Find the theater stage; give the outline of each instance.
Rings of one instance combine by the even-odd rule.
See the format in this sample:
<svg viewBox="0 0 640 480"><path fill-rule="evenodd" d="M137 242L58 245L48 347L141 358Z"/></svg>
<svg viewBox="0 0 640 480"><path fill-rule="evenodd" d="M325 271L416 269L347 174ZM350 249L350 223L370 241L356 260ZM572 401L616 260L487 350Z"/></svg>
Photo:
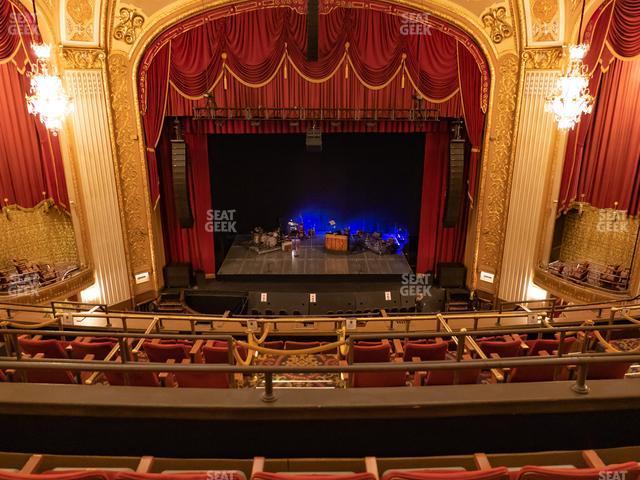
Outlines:
<svg viewBox="0 0 640 480"><path fill-rule="evenodd" d="M380 255L370 251L356 252L329 252L324 249L324 234L301 240L297 258L290 252L277 251L259 254L246 246L250 239L250 235L238 235L225 258L217 274L218 279L236 279L265 276L274 276L299 278L305 276L351 277L360 276L374 276L379 278L394 277L413 273L403 253Z"/></svg>

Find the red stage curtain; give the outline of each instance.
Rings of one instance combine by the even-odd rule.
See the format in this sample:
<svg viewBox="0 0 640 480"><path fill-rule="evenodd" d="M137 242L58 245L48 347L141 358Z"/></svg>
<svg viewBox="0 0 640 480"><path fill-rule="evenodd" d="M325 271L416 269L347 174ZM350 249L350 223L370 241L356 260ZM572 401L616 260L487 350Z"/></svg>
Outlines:
<svg viewBox="0 0 640 480"><path fill-rule="evenodd" d="M446 186L448 174L449 150L449 134L445 124L439 131L430 132L425 135L425 144L422 197L421 202L418 243L418 254L416 268L416 273L434 272L438 262L463 262L467 225L467 208L460 215L457 227L443 228L443 220L446 202Z"/></svg>
<svg viewBox="0 0 640 480"><path fill-rule="evenodd" d="M139 89L147 147L153 148L161 129L163 115L192 116L194 106L205 106L203 95L209 91L219 107L323 108L408 109L413 106L413 97L417 92L425 99L427 108L436 108L443 117L467 117L470 138L474 146L472 164L477 163L488 94L488 69L477 48L465 35L448 25L443 26L435 21L429 35L406 35L402 33L406 18L369 9L336 8L320 16L319 57L317 62L306 62L306 16L287 8L270 8L229 15L217 10L207 14L206 19L192 19L163 34L148 50L140 66ZM153 202L157 199L156 160L153 151L149 150L149 171ZM465 92L461 100L460 88L475 90Z"/></svg>
<svg viewBox="0 0 640 480"><path fill-rule="evenodd" d="M569 133L559 197L559 211L566 210L575 200L588 202L599 208L613 208L618 201L617 207L634 215L640 213L640 176L638 172L640 160L640 143L633 133L638 129L636 119L640 111L637 99L640 91L640 8L635 0L615 0L603 5L595 13L585 29L585 41L590 44L590 50L585 60L592 74L589 85L591 93L596 97L594 111L591 115L584 115L576 128Z"/></svg>
<svg viewBox="0 0 640 480"><path fill-rule="evenodd" d="M50 197L58 204L64 207L68 207L68 197L64 175L62 158L58 138L50 134L38 119L28 113L25 97L29 90L29 80L23 73L29 59L29 50L33 39L38 37L33 29L31 17L17 4L5 0L0 2L0 113L0 194L0 198L10 204L15 204L25 207L32 207L44 199Z"/></svg>
<svg viewBox="0 0 640 480"><path fill-rule="evenodd" d="M161 168L162 187L161 206L163 210L165 255L168 263L175 262L181 262L192 263L194 269L202 270L209 275L215 273L215 263L213 233L207 224L208 220L208 210L212 207L208 150L208 135L196 134L184 134L189 158L188 170L189 190L194 223L191 228L181 228L176 215L173 192L173 183L171 167L171 147L167 128L159 141L157 149Z"/></svg>

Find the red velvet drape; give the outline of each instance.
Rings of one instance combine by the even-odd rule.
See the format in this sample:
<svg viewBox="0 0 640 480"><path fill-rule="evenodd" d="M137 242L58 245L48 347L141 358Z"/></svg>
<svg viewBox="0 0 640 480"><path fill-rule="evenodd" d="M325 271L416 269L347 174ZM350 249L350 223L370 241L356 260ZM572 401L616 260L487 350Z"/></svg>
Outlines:
<svg viewBox="0 0 640 480"><path fill-rule="evenodd" d="M162 34L146 52L139 70L139 95L148 154L152 200L162 191L169 261L191 261L200 269L204 263L202 249L214 246L211 238L178 228L173 207L168 155L161 153L165 140L157 144L165 115L191 117L195 106L205 106L204 94L212 95L218 107L315 108L383 109L411 109L416 93L424 98L427 108L437 108L442 117L464 117L471 146L470 160L464 169L469 182L467 199L475 196L476 174L482 145L489 81L487 64L476 45L461 31L436 19L430 19L430 35L405 35L403 27L408 17L365 8L334 8L320 15L319 61L306 62L306 16L288 8L252 9L249 3L241 14L230 15L227 11L217 10L187 21ZM362 122L342 122L338 125L321 122L323 132L347 131L406 132L425 131L427 148L420 228L418 271L433 270L437 261L461 261L464 255L468 202L456 228L442 228L448 159L448 132L445 124L421 124L409 122L385 122L371 127ZM264 122L256 126L247 121L217 122L183 118L184 132L203 138L212 133L283 133L304 132L309 125L304 121L295 126L285 122ZM196 176L208 180L208 164L190 152L190 160L203 166ZM194 212L207 207L211 203L204 203L204 191L193 200ZM156 160L160 162L162 182L158 181Z"/></svg>
<svg viewBox="0 0 640 480"><path fill-rule="evenodd" d="M139 92L148 151L150 183L154 203L158 185L153 149L160 132L164 115L192 116L194 106L204 106L203 94L210 92L219 107L260 106L278 108L411 108L415 93L425 97L427 108L437 108L443 117L465 117L473 146L472 167L475 171L481 145L489 82L487 65L475 44L456 28L431 19L429 35L403 35L406 17L364 8L336 8L320 16L319 61L306 62L306 16L287 8L252 10L248 8L236 15L215 11L207 14L205 18L192 19L163 34L148 50L141 64L139 74Z"/></svg>
<svg viewBox="0 0 640 480"><path fill-rule="evenodd" d="M50 134L38 119L28 113L25 97L29 90L29 80L24 74L28 67L31 43L39 37L33 26L31 16L17 3L15 4L8 0L0 0L0 113L0 196L0 200L9 204L15 204L25 207L32 207L44 199L51 197L58 204L64 207L68 206L68 197L64 175L62 158L58 138Z"/></svg>
<svg viewBox="0 0 640 480"><path fill-rule="evenodd" d="M181 228L175 212L171 163L171 149L168 132L164 132L159 141L157 149L161 167L162 190L161 201L161 207L163 211L165 252L168 262L182 262L191 263L194 269L202 270L209 275L215 273L215 258L212 225L206 225L211 219L208 215L208 211L212 208L208 146L208 135L194 134L184 134L189 158L188 169L189 191L194 224L192 228Z"/></svg>
<svg viewBox="0 0 640 480"><path fill-rule="evenodd" d="M463 209L456 226L451 228L444 228L443 223L446 201L446 194L447 174L449 158L449 134L446 126L434 132L425 133L425 145L423 175L423 183L419 224L418 253L416 269L417 273L435 272L436 264L440 262L463 262L467 225L467 209Z"/></svg>
<svg viewBox="0 0 640 480"><path fill-rule="evenodd" d="M625 210L634 215L640 213L640 140L637 134L637 119L640 112L640 58L640 6L636 0L615 0L603 5L593 16L585 30L585 39L591 46L585 62L592 73L589 86L592 93L596 98L592 115L583 115L580 124L569 134L559 198L560 211L567 209L574 200L585 201L599 208L615 208Z"/></svg>

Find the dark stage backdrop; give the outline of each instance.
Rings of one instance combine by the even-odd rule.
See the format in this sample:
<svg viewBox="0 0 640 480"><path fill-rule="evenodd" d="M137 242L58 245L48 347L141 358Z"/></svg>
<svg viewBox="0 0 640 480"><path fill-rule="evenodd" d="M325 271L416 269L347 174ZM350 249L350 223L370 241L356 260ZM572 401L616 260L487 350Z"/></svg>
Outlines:
<svg viewBox="0 0 640 480"><path fill-rule="evenodd" d="M411 235L405 250L415 266L424 156L424 133L409 134L375 133L343 133L323 134L323 151L318 153L307 152L305 146L305 134L238 134L209 136L209 152L211 179L212 202L216 210L234 210L238 233L249 233L256 225L271 229L280 225L284 227L289 219L304 222L305 228L315 227L317 231L329 230L329 219L335 219L338 228L349 226L353 232L358 229L393 234L397 228L403 228ZM222 260L233 239L233 235L216 235L216 258Z"/></svg>

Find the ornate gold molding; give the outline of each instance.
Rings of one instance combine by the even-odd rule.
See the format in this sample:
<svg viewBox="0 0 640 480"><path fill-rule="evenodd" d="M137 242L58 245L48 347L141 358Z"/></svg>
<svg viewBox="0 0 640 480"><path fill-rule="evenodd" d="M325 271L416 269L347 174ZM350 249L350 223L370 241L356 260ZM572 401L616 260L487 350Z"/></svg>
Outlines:
<svg viewBox="0 0 640 480"><path fill-rule="evenodd" d="M140 152L138 142L136 119L133 107L133 96L129 74L129 61L123 53L117 52L111 54L108 58L108 66L111 106L112 107L115 142L114 148L117 153L117 167L123 207L121 214L124 218L125 232L127 251L132 272L152 270L152 258L150 250L150 231L148 227L145 196L147 191L145 187L146 181L146 172L143 168L144 164L140 159Z"/></svg>
<svg viewBox="0 0 640 480"><path fill-rule="evenodd" d="M492 41L497 44L501 43L505 39L511 37L513 34L513 28L507 21L507 11L506 7L501 6L496 8L490 8L487 13L484 13L481 18L484 27L490 31L489 35Z"/></svg>
<svg viewBox="0 0 640 480"><path fill-rule="evenodd" d="M626 298L630 295L627 293L618 294L605 292L585 286L581 286L565 279L556 276L536 267L534 274L534 280L535 284L546 290L553 295L568 301L580 303L610 302Z"/></svg>
<svg viewBox="0 0 640 480"><path fill-rule="evenodd" d="M113 37L118 40L124 41L127 45L132 45L135 41L139 32L144 24L145 20L144 16L132 8L122 7L119 11L118 22L114 29Z"/></svg>
<svg viewBox="0 0 640 480"><path fill-rule="evenodd" d="M481 193L483 206L479 236L478 267L495 272L494 287L497 294L499 285L509 200L511 185L515 130L516 109L518 101L519 61L516 55L509 54L503 56L498 66L498 83L496 95L497 108L495 114L495 126L488 134L493 142L491 150L484 158L485 162L483 175L484 187Z"/></svg>
<svg viewBox="0 0 640 480"><path fill-rule="evenodd" d="M65 69L74 69L78 70L93 69L101 69L106 56L104 50L97 48L87 48L63 47L62 50L63 65Z"/></svg>
<svg viewBox="0 0 640 480"><path fill-rule="evenodd" d="M67 299L77 294L83 290L91 286L95 282L93 269L85 268L78 273L65 280L53 284L36 290L18 295L7 297L12 303L25 304L45 304L57 300Z"/></svg>
<svg viewBox="0 0 640 480"><path fill-rule="evenodd" d="M525 70L560 70L563 56L562 47L553 47L551 48L526 49L522 54L522 58Z"/></svg>

